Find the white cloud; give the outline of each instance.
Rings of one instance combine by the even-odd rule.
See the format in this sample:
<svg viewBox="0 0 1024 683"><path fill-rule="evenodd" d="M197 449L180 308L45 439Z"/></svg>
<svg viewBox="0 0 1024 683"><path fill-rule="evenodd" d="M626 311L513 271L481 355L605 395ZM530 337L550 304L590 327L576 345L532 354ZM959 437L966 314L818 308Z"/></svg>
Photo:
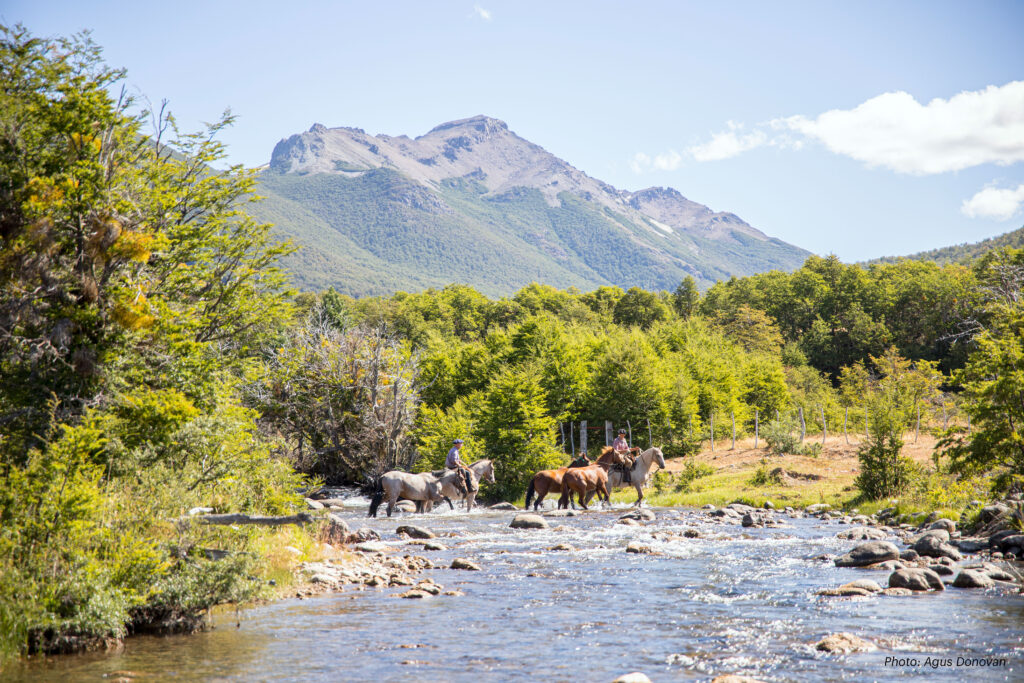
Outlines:
<svg viewBox="0 0 1024 683"><path fill-rule="evenodd" d="M629 166L633 172L639 174L652 169L662 171L671 171L676 170L684 163L684 156L675 150L670 150L667 152L653 156L653 158L648 154L641 152L637 152L629 162Z"/></svg>
<svg viewBox="0 0 1024 683"><path fill-rule="evenodd" d="M485 21L492 21L492 15L490 11L482 7L478 4L475 4L473 10L473 14Z"/></svg>
<svg viewBox="0 0 1024 683"><path fill-rule="evenodd" d="M762 130L755 130L749 133L744 133L742 125L729 120L727 131L714 134L709 142L688 148L687 152L697 161L711 161L727 159L733 157L762 145L768 142L768 135Z"/></svg>
<svg viewBox="0 0 1024 683"><path fill-rule="evenodd" d="M643 172L649 168L651 164L651 158L646 154L642 152L637 152L631 160L630 159L629 165L632 171L638 174Z"/></svg>
<svg viewBox="0 0 1024 683"><path fill-rule="evenodd" d="M1011 219L1019 213L1024 202L1024 184L1020 184L1016 189L989 187L982 189L969 199L962 201L961 212L968 217L975 218L981 217L1004 221Z"/></svg>
<svg viewBox="0 0 1024 683"><path fill-rule="evenodd" d="M653 160L652 165L655 170L677 170L682 164L683 156L674 150L670 150L663 154L656 155Z"/></svg>
<svg viewBox="0 0 1024 683"><path fill-rule="evenodd" d="M1007 165L1024 160L1024 81L1015 81L1002 86L991 86L979 91L962 92L946 100L937 98L923 105L906 92L885 93L868 100L851 110L831 110L812 119L802 116L794 116L769 122L772 127L792 130L824 144L830 151L864 162L870 166L882 166L901 173L924 175L960 170L986 163Z"/></svg>
<svg viewBox="0 0 1024 683"><path fill-rule="evenodd" d="M1007 165L1024 161L1024 81L1014 81L1001 86L991 85L981 90L962 92L947 99L936 98L923 105L906 92L890 92L873 97L852 109L827 111L815 117L801 115L779 118L758 124L748 133L742 124L729 121L727 130L714 134L709 141L688 148L685 155L701 162L728 159L761 146L801 149L807 140L819 142L832 152L863 162L870 167L884 167L900 173L923 175L957 171L988 163Z"/></svg>

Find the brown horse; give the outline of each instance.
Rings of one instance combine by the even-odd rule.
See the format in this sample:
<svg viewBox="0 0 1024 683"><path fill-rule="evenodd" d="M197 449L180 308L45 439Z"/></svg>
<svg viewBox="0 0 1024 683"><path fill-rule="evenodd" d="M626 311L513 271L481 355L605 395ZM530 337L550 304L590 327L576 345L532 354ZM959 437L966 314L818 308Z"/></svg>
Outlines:
<svg viewBox="0 0 1024 683"><path fill-rule="evenodd" d="M587 503L595 490L599 499L610 504L610 490L608 486L608 473L600 464L594 464L586 467L576 468L568 471L563 475L561 490L561 496L558 504L559 508L567 508L572 503L573 495L576 495L583 509L587 510Z"/></svg>
<svg viewBox="0 0 1024 683"><path fill-rule="evenodd" d="M544 470L536 473L528 486L524 508L529 509L535 494L539 496L536 500L534 507L535 510L539 508L545 496L549 493L556 491L561 491L562 479L569 468L577 468L587 466L592 464L585 453L581 453L579 458L571 462L568 466L550 470Z"/></svg>

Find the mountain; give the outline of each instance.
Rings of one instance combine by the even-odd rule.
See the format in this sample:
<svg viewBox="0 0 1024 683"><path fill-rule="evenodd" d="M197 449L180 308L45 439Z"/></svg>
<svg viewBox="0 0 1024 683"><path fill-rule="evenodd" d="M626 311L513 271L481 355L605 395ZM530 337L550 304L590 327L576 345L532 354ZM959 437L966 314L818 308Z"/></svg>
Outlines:
<svg viewBox="0 0 1024 683"><path fill-rule="evenodd" d="M286 262L303 289L334 289L357 296L443 286L454 281L469 284L491 296L506 295L533 281L588 290L604 285L639 286L652 290L673 289L688 274L705 287L718 279L775 269L791 270L801 265L810 252L769 237L731 213L715 212L670 188L650 188L636 192L620 190L586 174L515 133L501 120L479 116L439 125L421 137L370 135L357 128L328 128L319 124L279 142L260 178L258 193L265 197L254 212L305 247Z"/></svg>
<svg viewBox="0 0 1024 683"><path fill-rule="evenodd" d="M1024 248L1024 226L1022 228L974 243L966 243L922 252L902 257L884 257L872 260L866 263L894 263L903 258L913 260L934 261L940 264L959 263L969 263L991 250L1006 247L1010 247L1019 249Z"/></svg>

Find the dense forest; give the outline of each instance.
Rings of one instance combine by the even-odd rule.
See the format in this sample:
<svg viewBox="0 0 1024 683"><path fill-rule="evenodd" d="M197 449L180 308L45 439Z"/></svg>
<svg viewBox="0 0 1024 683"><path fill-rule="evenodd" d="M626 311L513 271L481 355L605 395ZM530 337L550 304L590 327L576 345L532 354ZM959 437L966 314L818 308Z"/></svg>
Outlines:
<svg viewBox="0 0 1024 683"><path fill-rule="evenodd" d="M321 482L369 484L384 470L437 468L454 437L466 438L466 459L494 458L498 478L485 497L519 499L531 472L566 460L569 423L630 425L635 443L662 445L667 457L687 456L712 434L750 433L757 419L767 433L790 434L800 413L809 425L864 423L871 436L862 454L861 492L870 499L898 492L913 474L900 457L901 435L914 424L942 432L940 464L954 476L984 474L997 492L1019 486L1024 472L1024 302L1024 250L991 250L967 265L908 261L863 267L814 256L792 274L778 271L717 283L704 293L688 278L674 292L604 287L586 293L533 284L506 298L490 299L464 284L375 298L293 293L278 260L296 249L249 216L255 177L237 165L218 171L226 152L216 136L231 116L198 133L182 132L169 112L142 108L117 90L124 73L106 66L88 37L42 40L17 27L0 31L0 216L0 656L73 650L135 632L189 629L211 605L263 596L281 568L280 547L310 546L315 530L217 527L192 523L190 510L284 515L304 508L300 491Z"/></svg>

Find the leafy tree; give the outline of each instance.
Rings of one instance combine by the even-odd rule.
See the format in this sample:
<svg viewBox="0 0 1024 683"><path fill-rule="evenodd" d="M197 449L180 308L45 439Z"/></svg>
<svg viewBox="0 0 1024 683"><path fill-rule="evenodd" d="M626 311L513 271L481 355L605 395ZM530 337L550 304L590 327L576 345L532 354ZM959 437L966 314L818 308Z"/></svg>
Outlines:
<svg viewBox="0 0 1024 683"><path fill-rule="evenodd" d="M613 313L613 320L616 325L635 326L648 330L655 322L666 320L669 316L669 310L656 294L641 289L637 287L631 287L616 304Z"/></svg>
<svg viewBox="0 0 1024 683"><path fill-rule="evenodd" d="M522 494L535 471L558 466L563 457L555 445L555 420L546 413L546 398L538 380L533 373L506 369L495 376L483 393L475 417L475 436L485 447L481 456L494 459L496 483L494 494L505 499L515 498Z"/></svg>
<svg viewBox="0 0 1024 683"><path fill-rule="evenodd" d="M700 294L694 277L687 275L680 283L677 287L673 295L673 306L677 314L683 319L687 319L697 311L700 301Z"/></svg>
<svg viewBox="0 0 1024 683"><path fill-rule="evenodd" d="M976 349L970 354L966 367L956 376L963 387L963 406L972 421L972 430L970 434L961 429L955 430L939 444L950 457L955 471L969 473L994 470L998 472L993 487L998 491L1005 491L1024 482L1024 306L1018 301L997 304L989 310L990 325L975 338Z"/></svg>

